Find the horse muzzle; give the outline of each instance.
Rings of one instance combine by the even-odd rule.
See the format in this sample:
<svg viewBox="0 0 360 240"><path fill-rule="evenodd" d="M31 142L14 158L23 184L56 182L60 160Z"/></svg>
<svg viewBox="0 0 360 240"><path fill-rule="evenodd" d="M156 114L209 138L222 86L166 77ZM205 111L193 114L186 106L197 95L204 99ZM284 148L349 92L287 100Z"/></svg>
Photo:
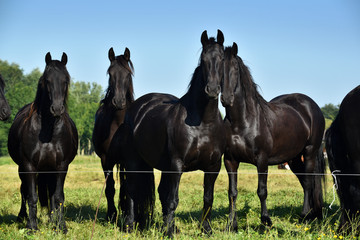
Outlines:
<svg viewBox="0 0 360 240"><path fill-rule="evenodd" d="M221 99L220 99L223 106L224 107L232 107L234 102L234 94L229 95L221 94Z"/></svg>
<svg viewBox="0 0 360 240"><path fill-rule="evenodd" d="M125 109L126 105L126 101L125 97L120 99L117 98L113 98L112 100L112 104L116 109L120 110Z"/></svg>
<svg viewBox="0 0 360 240"><path fill-rule="evenodd" d="M59 117L64 113L65 109L64 105L63 104L59 105L61 104L58 105L52 104L50 108L50 110L51 114L55 117Z"/></svg>
<svg viewBox="0 0 360 240"><path fill-rule="evenodd" d="M210 86L208 83L208 86L207 84L205 88L205 92L210 98L214 98L217 99L219 94L221 90L221 89L220 85Z"/></svg>
<svg viewBox="0 0 360 240"><path fill-rule="evenodd" d="M11 113L10 107L9 106L5 106L1 108L0 113L0 120L2 121L6 120L10 117Z"/></svg>

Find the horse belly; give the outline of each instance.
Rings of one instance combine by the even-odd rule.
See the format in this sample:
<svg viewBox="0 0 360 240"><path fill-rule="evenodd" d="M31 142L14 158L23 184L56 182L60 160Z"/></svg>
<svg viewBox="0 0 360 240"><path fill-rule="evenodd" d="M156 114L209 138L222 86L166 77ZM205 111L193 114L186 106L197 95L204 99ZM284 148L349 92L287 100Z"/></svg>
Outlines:
<svg viewBox="0 0 360 240"><path fill-rule="evenodd" d="M274 138L272 151L267 162L271 165L279 164L293 159L303 152L308 140L308 132L306 128L302 129L297 124L297 132L293 131L290 128L288 131L284 130L282 135L278 138Z"/></svg>

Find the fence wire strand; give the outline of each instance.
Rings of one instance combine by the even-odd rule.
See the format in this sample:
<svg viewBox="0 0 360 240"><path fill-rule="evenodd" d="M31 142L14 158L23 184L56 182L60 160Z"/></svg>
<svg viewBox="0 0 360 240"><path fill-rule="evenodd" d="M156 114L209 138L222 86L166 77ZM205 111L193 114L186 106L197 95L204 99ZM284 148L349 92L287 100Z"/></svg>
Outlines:
<svg viewBox="0 0 360 240"><path fill-rule="evenodd" d="M193 171L163 171L159 170L149 171L117 171L105 170L107 171L97 170L92 171L88 170L72 170L68 171L31 171L27 172L9 171L4 172L3 170L0 174L50 174L65 173L69 174L78 173L124 173L132 174L130 173L141 174L149 174L158 172L166 174L184 174L182 173L191 174L197 174L201 173L206 174L224 174L253 175L293 175L302 176L306 175L315 176L333 176L333 173L295 173L289 170L284 170L284 172L269 172L265 173L251 172L242 172L241 170L237 172L229 172L225 171L213 172L197 170ZM350 173L336 173L336 176L352 176L359 177L360 174Z"/></svg>

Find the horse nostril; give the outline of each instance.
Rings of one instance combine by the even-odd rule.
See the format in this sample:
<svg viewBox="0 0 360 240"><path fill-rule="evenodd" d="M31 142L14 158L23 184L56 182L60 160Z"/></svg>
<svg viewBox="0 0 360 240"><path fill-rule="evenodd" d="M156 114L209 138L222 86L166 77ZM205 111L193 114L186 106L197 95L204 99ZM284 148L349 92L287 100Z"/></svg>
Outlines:
<svg viewBox="0 0 360 240"><path fill-rule="evenodd" d="M55 112L54 106L52 105L51 104L50 111L53 115Z"/></svg>
<svg viewBox="0 0 360 240"><path fill-rule="evenodd" d="M219 84L217 87L216 93L219 94L221 90L221 88Z"/></svg>
<svg viewBox="0 0 360 240"><path fill-rule="evenodd" d="M113 97L112 102L113 106L116 106L116 99L114 98Z"/></svg>
<svg viewBox="0 0 360 240"><path fill-rule="evenodd" d="M208 84L205 88L205 93L208 94L209 94L210 90L210 86L209 88Z"/></svg>

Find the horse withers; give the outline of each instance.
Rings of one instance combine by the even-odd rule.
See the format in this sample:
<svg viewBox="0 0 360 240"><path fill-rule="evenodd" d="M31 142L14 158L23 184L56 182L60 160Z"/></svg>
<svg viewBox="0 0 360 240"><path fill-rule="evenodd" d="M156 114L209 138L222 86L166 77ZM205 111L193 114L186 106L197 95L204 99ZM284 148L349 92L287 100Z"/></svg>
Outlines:
<svg viewBox="0 0 360 240"><path fill-rule="evenodd" d="M78 145L78 135L76 127L74 123L69 116L66 106L70 80L70 76L66 68L67 56L64 52L61 61L53 60L48 52L45 57L46 65L43 75L39 79L36 96L34 102L26 105L18 112L10 129L8 139L8 151L13 160L18 166L19 176L21 180L21 208L18 217L19 222L27 218L26 227L31 230L37 230L37 204L38 198L42 207L49 207L50 218L56 228L66 233L67 230L64 218L64 184L69 164L72 162L76 154ZM26 208L26 202L28 205L28 215Z"/></svg>
<svg viewBox="0 0 360 240"><path fill-rule="evenodd" d="M132 77L134 70L133 65L130 59L130 50L126 48L123 55L115 56L113 48L110 48L108 54L110 65L107 71L109 75L108 87L104 99L101 100L99 109L97 111L95 117L95 123L93 131L92 139L96 154L100 157L102 166L106 179L106 183L105 196L106 194L108 208L106 216L108 220L114 221L117 215L117 211L114 202L115 187L114 186L113 169L116 163L115 161L111 161L106 158L107 152L114 134L120 125L123 123L126 111L134 100L134 92L133 88Z"/></svg>
<svg viewBox="0 0 360 240"><path fill-rule="evenodd" d="M322 194L322 182L324 178L324 158L319 154L324 130L325 122L322 112L316 103L310 98L302 94L288 94L277 97L269 102L265 101L259 93L248 68L237 54L238 50L237 44L235 42L232 47L226 47L224 63L225 69L222 87L221 101L226 110L225 122L227 134L227 146L224 156L224 161L229 177L229 220L227 228L231 230L237 230L236 208L237 188L237 171L240 162L251 163L257 167L258 175L258 187L257 192L261 205L261 222L266 225L273 225L266 206L268 165L276 165L281 163L288 162L291 169L297 176L304 190L304 203L301 215L305 218L322 218L323 199ZM303 155L304 161L300 160Z"/></svg>
<svg viewBox="0 0 360 240"><path fill-rule="evenodd" d="M225 148L224 127L218 107L218 96L220 92L220 84L223 78L224 36L219 29L216 42L214 38L208 38L206 30L201 34L202 51L200 59L200 65L196 68L186 94L179 99L169 94L152 93L142 96L133 103L127 111L124 123L115 134L109 152L109 157L118 159L120 153L122 158L119 162L125 168L125 177L121 177L123 192L120 188L120 205L125 208L125 226L132 229L137 221L143 227L152 213L154 202L154 179L153 168L160 169L162 173L158 191L162 208L165 231L167 236L172 237L175 227L174 218L179 199L178 194L180 179L183 172L201 170L205 172L204 181L204 199L203 214L201 224L204 232L211 233L211 212L213 201L214 184L221 167L221 157Z"/></svg>
<svg viewBox="0 0 360 240"><path fill-rule="evenodd" d="M357 86L345 96L340 106L338 114L326 133L326 148L330 170L332 171L335 176L334 183L337 184L337 191L340 201L342 214L339 230L349 231L353 228L352 221L360 216L360 131L360 113L359 109L360 97L360 86Z"/></svg>

